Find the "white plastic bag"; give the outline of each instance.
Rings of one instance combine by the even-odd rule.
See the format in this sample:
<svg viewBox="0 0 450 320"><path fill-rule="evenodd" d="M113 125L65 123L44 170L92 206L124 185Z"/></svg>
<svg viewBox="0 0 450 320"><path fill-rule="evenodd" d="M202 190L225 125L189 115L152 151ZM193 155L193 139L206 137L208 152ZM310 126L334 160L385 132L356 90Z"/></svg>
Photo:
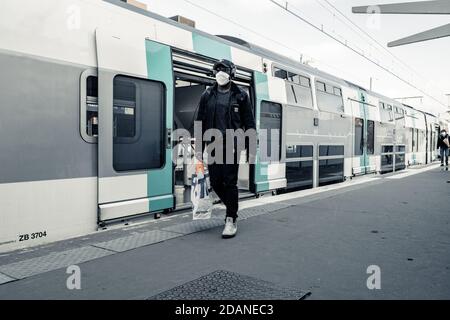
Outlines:
<svg viewBox="0 0 450 320"><path fill-rule="evenodd" d="M201 220L210 219L212 211L213 203L212 197L210 193L211 191L209 183L209 176L208 172L203 170L196 170L192 177L191 194L191 198L193 209L193 220Z"/></svg>

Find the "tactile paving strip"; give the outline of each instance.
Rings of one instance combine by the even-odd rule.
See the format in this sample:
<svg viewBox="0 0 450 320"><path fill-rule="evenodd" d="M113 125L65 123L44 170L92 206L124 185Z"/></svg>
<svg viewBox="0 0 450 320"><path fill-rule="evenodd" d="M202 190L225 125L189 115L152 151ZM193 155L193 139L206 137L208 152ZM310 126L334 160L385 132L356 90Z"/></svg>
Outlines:
<svg viewBox="0 0 450 320"><path fill-rule="evenodd" d="M81 263L110 255L115 253L103 249L90 246L86 246L80 248L59 252L52 253L47 255L22 261L0 266L0 272L17 279L21 279L35 275Z"/></svg>
<svg viewBox="0 0 450 320"><path fill-rule="evenodd" d="M310 295L310 292L296 289L282 287L266 281L232 272L219 270L202 277L149 298L148 300L301 300Z"/></svg>
<svg viewBox="0 0 450 320"><path fill-rule="evenodd" d="M122 252L145 246L153 244L177 237L182 236L182 234L164 231L156 230L146 232L134 234L129 236L116 239L104 242L93 244L93 246L98 247L117 252Z"/></svg>
<svg viewBox="0 0 450 320"><path fill-rule="evenodd" d="M0 285L3 284L16 280L17 279L14 279L8 276L1 273L0 274Z"/></svg>
<svg viewBox="0 0 450 320"><path fill-rule="evenodd" d="M173 232L181 234L189 234L205 230L224 225L224 217L222 218L212 218L208 220L198 220L185 223L177 225L164 228L162 230L170 232Z"/></svg>
<svg viewBox="0 0 450 320"><path fill-rule="evenodd" d="M249 218L252 217L269 213L284 209L290 206L290 204L282 203L270 203L272 204L268 204L249 208L239 211L239 218L244 220Z"/></svg>

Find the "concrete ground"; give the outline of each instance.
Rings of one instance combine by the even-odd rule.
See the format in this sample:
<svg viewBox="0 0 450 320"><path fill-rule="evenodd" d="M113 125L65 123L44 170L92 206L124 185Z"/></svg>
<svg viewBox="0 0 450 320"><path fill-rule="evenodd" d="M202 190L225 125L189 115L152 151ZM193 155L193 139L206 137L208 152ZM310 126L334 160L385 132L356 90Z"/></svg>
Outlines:
<svg viewBox="0 0 450 320"><path fill-rule="evenodd" d="M212 228L123 252L116 253L78 264L81 269L81 290L68 290L66 286L66 268L61 268L0 285L0 299L145 299L218 270L226 270L268 281L283 287L295 288L311 292L309 299L450 299L450 184L446 183L450 175L434 166L429 170L415 174L413 169L394 175L369 178L367 182L343 187L300 198L281 195L281 204L289 204L271 212L255 216L239 222L239 234L235 239L224 240L220 237L222 226ZM381 273L381 290L371 290L367 289L367 268L372 265L379 266ZM0 265L19 261L16 255L0 258ZM119 237L121 233L114 230L113 235ZM48 255L49 247L41 249ZM268 198L267 203L274 201Z"/></svg>

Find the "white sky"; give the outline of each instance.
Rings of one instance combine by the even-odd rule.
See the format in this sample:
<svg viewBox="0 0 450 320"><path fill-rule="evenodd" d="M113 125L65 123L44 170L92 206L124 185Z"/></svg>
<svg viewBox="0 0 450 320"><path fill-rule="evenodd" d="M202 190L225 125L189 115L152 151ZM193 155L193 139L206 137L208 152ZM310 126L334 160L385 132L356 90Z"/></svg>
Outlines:
<svg viewBox="0 0 450 320"><path fill-rule="evenodd" d="M421 92L411 87L322 33L291 15L268 0L140 0L148 4L150 11L168 17L178 14L195 20L197 28L212 34L225 34L239 37L247 41L299 60L301 54L315 67L363 86L369 89L370 77L373 77L373 90L392 98L416 96L424 96ZM364 54L384 65L443 103L448 105L449 99L444 94L450 94L450 37L394 48L387 48L387 43L449 22L449 16L405 15L382 15L377 17L351 14L351 6L400 2L404 0L327 0L397 57L401 62L392 57L387 51L377 45L330 7L325 0L289 0L289 7L317 26L323 25L323 29L341 39L347 40L350 45L364 51ZM421 109L435 113L445 111L444 107L426 95L425 98L405 101ZM196 7L190 3L198 5L245 27L241 27ZM275 0L284 4L285 0Z"/></svg>

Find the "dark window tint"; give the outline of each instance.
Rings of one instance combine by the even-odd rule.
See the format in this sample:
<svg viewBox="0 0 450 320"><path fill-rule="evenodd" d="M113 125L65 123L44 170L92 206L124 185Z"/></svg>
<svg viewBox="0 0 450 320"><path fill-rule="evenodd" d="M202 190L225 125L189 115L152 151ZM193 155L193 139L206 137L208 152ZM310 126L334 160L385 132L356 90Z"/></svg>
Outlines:
<svg viewBox="0 0 450 320"><path fill-rule="evenodd" d="M359 118L355 118L355 147L354 154L358 156L363 155L364 147L364 141L363 137L364 129L364 123L363 119Z"/></svg>
<svg viewBox="0 0 450 320"><path fill-rule="evenodd" d="M308 146L295 145L291 146L287 146L286 153L286 158L298 158L313 157L313 146Z"/></svg>
<svg viewBox="0 0 450 320"><path fill-rule="evenodd" d="M122 171L143 170L161 168L164 164L165 158L164 145L164 87L161 83L147 80L131 78L123 76L118 76L114 78L113 129L113 166L116 171Z"/></svg>
<svg viewBox="0 0 450 320"><path fill-rule="evenodd" d="M405 146L396 146L396 152L400 152L401 153L405 152Z"/></svg>
<svg viewBox="0 0 450 320"><path fill-rule="evenodd" d="M86 132L88 136L94 137L98 136L98 78L95 76L89 76L86 81Z"/></svg>
<svg viewBox="0 0 450 320"><path fill-rule="evenodd" d="M94 76L89 76L87 79L87 96L94 97L98 97L98 78Z"/></svg>
<svg viewBox="0 0 450 320"><path fill-rule="evenodd" d="M278 78L280 78L286 80L287 80L288 76L288 74L286 70L283 70L278 68L274 68L274 76Z"/></svg>
<svg viewBox="0 0 450 320"><path fill-rule="evenodd" d="M312 187L313 181L313 161L301 161L297 162L286 162L286 174L287 184L289 188Z"/></svg>
<svg viewBox="0 0 450 320"><path fill-rule="evenodd" d="M329 156L343 156L344 154L344 146L333 145L330 145L326 146L320 146L319 149L319 155L320 157Z"/></svg>
<svg viewBox="0 0 450 320"><path fill-rule="evenodd" d="M382 153L392 153L393 151L393 146L391 145L387 145L389 146L382 146Z"/></svg>
<svg viewBox="0 0 450 320"><path fill-rule="evenodd" d="M395 166L396 170L403 169L406 167L405 154L396 154L395 157Z"/></svg>
<svg viewBox="0 0 450 320"><path fill-rule="evenodd" d="M281 126L282 108L280 104L266 101L261 102L261 119L260 128L267 131L267 137L266 141L260 141L260 143L265 143L267 152L263 152L264 147L262 150L261 159L264 161L274 160L272 161L279 161L281 153ZM277 153L272 155L272 149Z"/></svg>
<svg viewBox="0 0 450 320"><path fill-rule="evenodd" d="M322 185L330 183L339 182L343 181L344 177L344 159L331 159L327 160L319 160L319 185Z"/></svg>
<svg viewBox="0 0 450 320"><path fill-rule="evenodd" d="M393 162L393 156L391 155L381 155L381 162L382 170L392 170Z"/></svg>
<svg viewBox="0 0 450 320"><path fill-rule="evenodd" d="M370 120L368 120L367 123L367 154L372 155L374 154L374 148L375 130L375 122Z"/></svg>

